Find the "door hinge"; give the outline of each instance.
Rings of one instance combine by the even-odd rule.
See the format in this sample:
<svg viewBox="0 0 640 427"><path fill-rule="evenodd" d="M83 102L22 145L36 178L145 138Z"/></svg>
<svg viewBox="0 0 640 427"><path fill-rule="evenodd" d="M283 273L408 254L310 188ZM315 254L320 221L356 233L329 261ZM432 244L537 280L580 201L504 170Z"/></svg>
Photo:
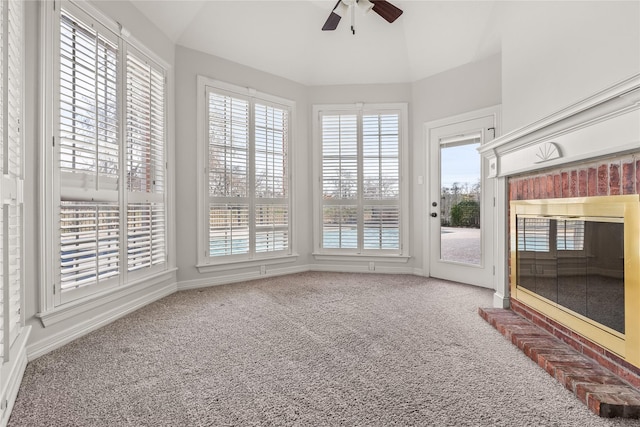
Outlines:
<svg viewBox="0 0 640 427"><path fill-rule="evenodd" d="M54 282L53 287L53 293L55 296L56 292L56 286Z"/></svg>
<svg viewBox="0 0 640 427"><path fill-rule="evenodd" d="M53 135L52 140L53 147L55 147L55 135L54 137Z"/></svg>
<svg viewBox="0 0 640 427"><path fill-rule="evenodd" d="M495 276L496 269L495 268L495 264L492 269L493 271L493 275Z"/></svg>
<svg viewBox="0 0 640 427"><path fill-rule="evenodd" d="M497 198L493 197L493 207L496 207L496 199Z"/></svg>

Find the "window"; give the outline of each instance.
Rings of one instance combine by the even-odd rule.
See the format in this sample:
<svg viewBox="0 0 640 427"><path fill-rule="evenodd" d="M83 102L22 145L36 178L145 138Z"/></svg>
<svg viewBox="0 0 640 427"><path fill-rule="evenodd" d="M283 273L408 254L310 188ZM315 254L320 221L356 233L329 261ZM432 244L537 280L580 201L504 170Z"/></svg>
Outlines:
<svg viewBox="0 0 640 427"><path fill-rule="evenodd" d="M316 240L316 253L334 253L364 255L406 255L402 246L406 239L404 226L407 222L406 186L402 179L403 170L407 167L406 152L406 104L396 105L364 105L359 108L349 107L316 106L318 143L316 168L319 182L318 195L319 212L316 223L320 233Z"/></svg>
<svg viewBox="0 0 640 427"><path fill-rule="evenodd" d="M18 336L22 325L21 310L22 299L23 209L22 191L23 185L23 156L21 123L23 111L22 92L23 88L22 33L23 5L21 0L1 1L0 8L0 85L2 92L0 99L0 167L2 171L2 184L0 226L0 268L1 272L0 289L0 341L0 360L8 361L10 348Z"/></svg>
<svg viewBox="0 0 640 427"><path fill-rule="evenodd" d="M133 279L166 269L165 229L165 206L166 84L165 69L147 54L118 35L117 24L98 20L71 2L64 2L50 15L55 39L51 67L54 74L52 108L52 141L50 154L52 221L50 227L52 246L53 305L63 304L110 288L124 285Z"/></svg>
<svg viewBox="0 0 640 427"><path fill-rule="evenodd" d="M292 102L200 77L197 90L202 94L200 151L205 162L201 194L206 203L202 203L200 225L202 229L202 254L199 258L199 265L206 265L273 258L291 254L290 203L290 126L293 107Z"/></svg>

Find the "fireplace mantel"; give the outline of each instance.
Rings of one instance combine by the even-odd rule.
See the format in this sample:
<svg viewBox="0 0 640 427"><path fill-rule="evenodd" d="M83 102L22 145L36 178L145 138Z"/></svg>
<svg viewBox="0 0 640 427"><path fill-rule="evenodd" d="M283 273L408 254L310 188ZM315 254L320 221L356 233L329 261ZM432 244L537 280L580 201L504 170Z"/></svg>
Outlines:
<svg viewBox="0 0 640 427"><path fill-rule="evenodd" d="M506 177L528 172L611 155L640 150L640 73L629 78L549 116L497 138L480 148L480 152L489 162L489 177Z"/></svg>

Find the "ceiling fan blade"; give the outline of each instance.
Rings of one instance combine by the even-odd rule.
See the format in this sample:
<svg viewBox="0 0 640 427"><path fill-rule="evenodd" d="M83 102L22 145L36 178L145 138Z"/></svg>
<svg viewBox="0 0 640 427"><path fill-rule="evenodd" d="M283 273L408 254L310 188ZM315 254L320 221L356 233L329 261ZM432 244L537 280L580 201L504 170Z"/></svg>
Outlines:
<svg viewBox="0 0 640 427"><path fill-rule="evenodd" d="M322 28L323 31L331 31L336 29L341 19L341 17L339 14L335 13L336 7L337 9L341 2L341 0L338 0L332 11Z"/></svg>
<svg viewBox="0 0 640 427"><path fill-rule="evenodd" d="M388 22L393 23L396 19L402 15L403 11L397 7L385 0L371 0L374 5L372 10L375 12Z"/></svg>
<svg viewBox="0 0 640 427"><path fill-rule="evenodd" d="M323 31L331 31L336 29L342 17L334 12L331 12L331 13L322 28Z"/></svg>

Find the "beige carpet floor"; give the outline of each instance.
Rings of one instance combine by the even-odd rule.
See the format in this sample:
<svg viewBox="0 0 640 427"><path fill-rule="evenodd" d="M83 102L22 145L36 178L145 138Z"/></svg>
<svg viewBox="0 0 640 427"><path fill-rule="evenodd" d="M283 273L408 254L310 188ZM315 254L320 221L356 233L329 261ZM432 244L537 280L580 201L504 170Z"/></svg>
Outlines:
<svg viewBox="0 0 640 427"><path fill-rule="evenodd" d="M637 425L637 421L600 419L478 316L476 308L491 306L492 293L488 290L443 281L402 275L305 273L173 294L28 364L9 426L627 426Z"/></svg>

